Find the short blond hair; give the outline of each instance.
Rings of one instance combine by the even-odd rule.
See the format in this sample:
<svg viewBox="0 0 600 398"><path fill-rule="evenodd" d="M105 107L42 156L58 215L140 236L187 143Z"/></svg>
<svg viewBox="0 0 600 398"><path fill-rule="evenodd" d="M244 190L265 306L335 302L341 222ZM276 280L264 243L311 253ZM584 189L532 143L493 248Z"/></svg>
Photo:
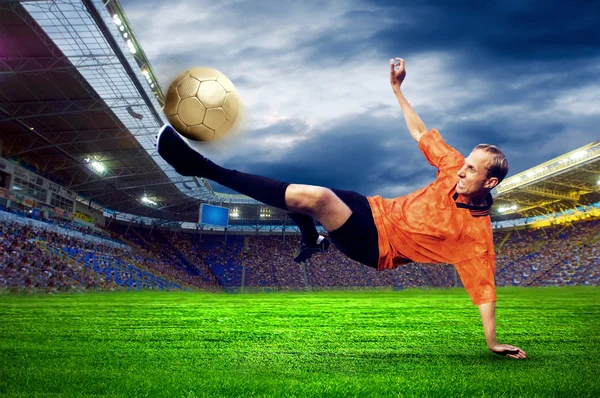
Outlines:
<svg viewBox="0 0 600 398"><path fill-rule="evenodd" d="M504 154L497 146L489 144L479 144L473 150L482 150L492 155L487 162L485 166L487 170L487 178L496 177L499 184L505 178L509 170L508 162Z"/></svg>

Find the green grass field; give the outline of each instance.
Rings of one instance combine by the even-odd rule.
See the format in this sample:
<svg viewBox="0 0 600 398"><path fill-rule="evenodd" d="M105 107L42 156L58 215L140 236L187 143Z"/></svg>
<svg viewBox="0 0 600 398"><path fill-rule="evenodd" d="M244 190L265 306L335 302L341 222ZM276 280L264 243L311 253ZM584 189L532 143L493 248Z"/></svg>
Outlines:
<svg viewBox="0 0 600 398"><path fill-rule="evenodd" d="M592 288L498 288L498 340L523 347L529 358L516 360L491 354L485 346L479 315L463 290L429 290L247 294L208 294L176 292L99 293L25 296L0 295L0 395L4 397L101 396L196 397L317 396L321 397L386 396L537 396L541 397L600 396L600 289Z"/></svg>

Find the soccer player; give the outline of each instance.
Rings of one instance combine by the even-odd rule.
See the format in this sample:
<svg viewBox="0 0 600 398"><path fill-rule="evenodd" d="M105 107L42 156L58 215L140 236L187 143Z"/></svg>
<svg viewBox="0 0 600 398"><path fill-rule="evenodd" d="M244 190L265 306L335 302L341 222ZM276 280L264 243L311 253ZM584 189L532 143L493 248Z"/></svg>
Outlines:
<svg viewBox="0 0 600 398"><path fill-rule="evenodd" d="M406 75L404 59L390 59L390 82L404 116L409 131L430 164L438 169L436 180L428 186L402 197L387 200L379 196L366 197L355 192L308 185L292 184L220 167L191 148L171 126L164 125L157 138L158 153L181 175L205 177L268 205L287 210L302 232L303 245L296 261L305 261L313 254L327 249L329 241L317 232L313 218L319 220L338 249L353 260L380 270L392 268L411 262L436 263L450 263L455 266L472 301L479 308L487 346L494 353L515 358L526 358L525 352L517 347L498 343L496 338L495 315L496 294L494 281L495 257L489 212L492 205L491 190L502 181L509 169L504 155L496 146L484 144L476 146L467 158L445 143L437 129L429 130L404 97L401 87Z"/></svg>

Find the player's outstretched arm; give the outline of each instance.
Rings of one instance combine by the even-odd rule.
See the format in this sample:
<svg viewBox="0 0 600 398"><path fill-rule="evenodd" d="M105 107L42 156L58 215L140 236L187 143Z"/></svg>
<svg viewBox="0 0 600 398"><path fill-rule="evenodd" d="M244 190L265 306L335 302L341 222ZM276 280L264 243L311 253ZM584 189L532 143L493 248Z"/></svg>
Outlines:
<svg viewBox="0 0 600 398"><path fill-rule="evenodd" d="M496 354L507 356L513 358L522 359L526 358L526 353L521 349L514 346L503 344L499 344L496 338L495 315L496 302L491 302L478 305L483 324L486 342L490 351Z"/></svg>
<svg viewBox="0 0 600 398"><path fill-rule="evenodd" d="M427 129L424 123L405 98L401 90L401 86L406 76L405 63L402 58L390 59L390 83L402 110L408 129L414 140L418 143L421 137L427 130Z"/></svg>

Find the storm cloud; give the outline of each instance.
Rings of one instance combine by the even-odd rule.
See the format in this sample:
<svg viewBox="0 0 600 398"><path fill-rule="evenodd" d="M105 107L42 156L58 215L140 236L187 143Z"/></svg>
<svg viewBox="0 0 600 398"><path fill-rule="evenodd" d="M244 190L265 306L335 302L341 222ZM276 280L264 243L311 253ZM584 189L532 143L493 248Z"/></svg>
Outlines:
<svg viewBox="0 0 600 398"><path fill-rule="evenodd" d="M466 155L477 143L497 144L506 152L510 165L509 176L599 139L600 105L600 43L596 38L598 7L594 2L518 1L484 4L474 2L414 1L409 4L389 1L227 1L213 2L185 0L171 2L124 0L120 1L164 89L177 74L190 67L209 66L221 70L235 83L245 108L237 130L220 143L194 145L196 149L223 166L291 182L311 184L358 191L366 195L399 196L430 183L436 172L425 160L407 130L399 106L389 86L389 58L405 57L408 73L403 88L407 98L429 128L437 128L448 143ZM216 191L232 192L215 184Z"/></svg>

